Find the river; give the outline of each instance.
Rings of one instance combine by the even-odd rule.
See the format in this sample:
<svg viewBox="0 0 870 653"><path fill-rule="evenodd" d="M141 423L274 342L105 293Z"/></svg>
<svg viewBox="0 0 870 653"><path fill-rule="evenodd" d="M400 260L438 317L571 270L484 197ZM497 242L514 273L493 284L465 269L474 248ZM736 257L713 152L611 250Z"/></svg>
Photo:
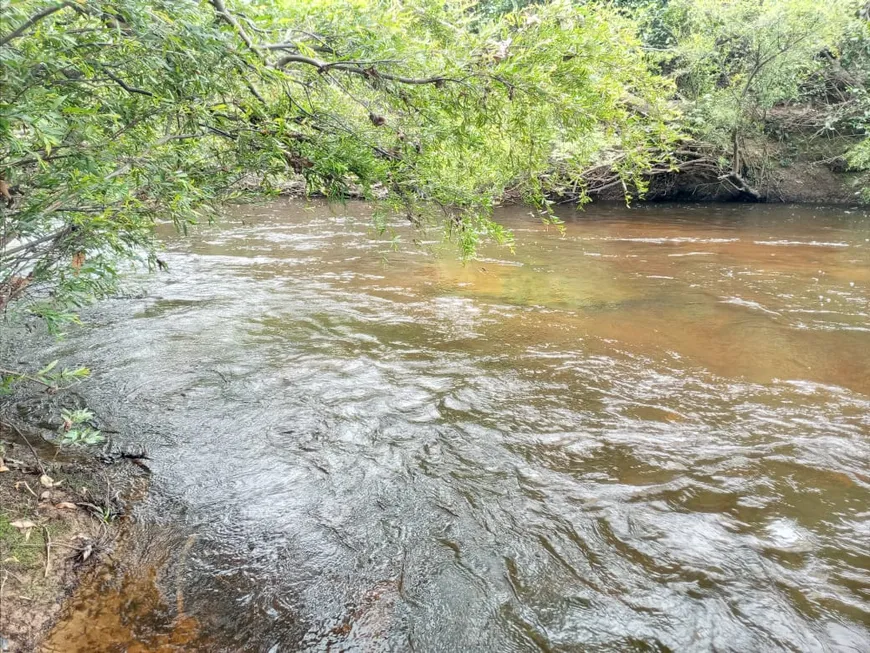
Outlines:
<svg viewBox="0 0 870 653"><path fill-rule="evenodd" d="M393 241L374 235L368 206L279 201L232 209L219 226L200 228L185 239L165 230L169 271L141 280L143 294L104 302L86 312L86 324L39 355L93 367L95 376L79 389L121 443L144 443L152 458L152 492L136 509L138 535L130 563L82 588L45 646L52 651L781 651L870 651L870 216L858 210L795 206L705 205L599 206L564 214L565 232L541 224L524 208L499 209L497 218L516 233L517 251L489 247L464 266L433 238L414 244L412 231L397 220Z"/></svg>

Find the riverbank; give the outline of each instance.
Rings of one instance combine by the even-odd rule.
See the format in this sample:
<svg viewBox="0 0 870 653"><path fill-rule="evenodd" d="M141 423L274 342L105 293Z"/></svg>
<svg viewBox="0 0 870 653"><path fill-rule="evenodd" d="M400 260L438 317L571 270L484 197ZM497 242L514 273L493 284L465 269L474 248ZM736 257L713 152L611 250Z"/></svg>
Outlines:
<svg viewBox="0 0 870 653"><path fill-rule="evenodd" d="M120 456L99 458L82 450L71 452L48 443L34 430L4 420L0 425L0 650L9 653L38 650L41 641L63 613L65 601L85 578L102 570L123 537L131 503L147 489L148 475Z"/></svg>
<svg viewBox="0 0 870 653"><path fill-rule="evenodd" d="M867 174L848 169L846 153L859 142L856 137L817 138L796 132L789 132L781 123L771 123L767 127L780 137L757 137L745 146L743 153L743 170L738 180L724 167L693 166L689 159L679 171L648 176L649 188L644 198L649 201L692 201L715 202L743 201L773 203L844 205L866 204L867 197L862 190L866 188ZM610 189L593 195L596 199L619 200L623 198L621 192ZM711 149L707 154L708 158L722 161L727 160L728 152Z"/></svg>
<svg viewBox="0 0 870 653"><path fill-rule="evenodd" d="M844 155L856 140L849 138L832 138L810 143L765 139L757 141L746 153L747 174L736 183L725 167L720 167L726 152L708 152L708 165L695 165L698 159L681 162L674 170L664 166L643 177L647 185L642 201L653 203L676 202L694 202L717 203L742 202L855 206L869 203L866 193L867 173L849 170ZM586 191L593 202L625 202L625 190L608 162L592 167L585 176ZM298 176L288 180L269 184L280 196L293 198L326 196L307 188L304 178ZM550 195L555 202L568 205L581 199L576 191L565 190L562 194ZM367 200L362 188L350 185L346 197L350 200ZM503 205L522 204L522 196L509 191L500 199ZM253 176L243 186L251 193L261 192L261 178ZM370 189L376 199L387 196L386 188L376 186ZM637 190L629 188L629 192L636 197Z"/></svg>

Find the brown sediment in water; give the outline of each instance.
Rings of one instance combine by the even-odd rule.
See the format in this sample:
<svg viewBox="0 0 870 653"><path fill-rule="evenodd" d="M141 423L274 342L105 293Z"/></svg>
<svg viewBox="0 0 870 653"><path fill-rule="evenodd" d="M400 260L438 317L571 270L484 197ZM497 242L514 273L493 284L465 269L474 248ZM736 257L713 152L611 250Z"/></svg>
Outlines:
<svg viewBox="0 0 870 653"><path fill-rule="evenodd" d="M59 623L49 634L39 650L43 653L89 653L123 651L130 653L166 653L189 650L195 643L198 650L207 650L206 642L200 639L200 626L198 620L179 611L159 590L157 566L152 566L146 570L130 570L126 572L109 569L97 575L87 583L83 584L70 600L69 607Z"/></svg>
<svg viewBox="0 0 870 653"><path fill-rule="evenodd" d="M181 575L172 582L166 577L171 569L183 569L196 538L191 536L181 543L157 527L132 525L125 534L124 540L116 549L110 563L95 570L81 583L67 601L60 617L39 648L40 653L93 653L123 651L130 653L169 653L175 651L210 650L209 640L202 636L199 620L185 613L184 585Z"/></svg>

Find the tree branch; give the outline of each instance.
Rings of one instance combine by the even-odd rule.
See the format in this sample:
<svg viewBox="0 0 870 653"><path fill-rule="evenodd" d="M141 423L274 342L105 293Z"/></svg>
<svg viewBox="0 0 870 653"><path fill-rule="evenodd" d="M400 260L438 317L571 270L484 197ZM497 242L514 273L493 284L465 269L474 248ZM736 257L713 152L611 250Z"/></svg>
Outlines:
<svg viewBox="0 0 870 653"><path fill-rule="evenodd" d="M380 78L405 84L418 85L432 84L437 85L450 81L455 82L459 80L439 75L425 78L414 78L388 74L380 72L372 66L366 68L354 62L327 62L303 55L297 54L291 54L280 58L275 64L275 68L283 68L292 63L303 63L317 68L319 72L323 73L333 70L339 70L369 78Z"/></svg>
<svg viewBox="0 0 870 653"><path fill-rule="evenodd" d="M23 440L30 450L36 461L37 465L43 474L47 473L35 449L28 439L17 426L10 422L4 421L0 421L1 424L10 428ZM1 370L5 373L11 372L8 370ZM22 377L26 377L26 375L21 375ZM16 374L14 371L12 374Z"/></svg>
<svg viewBox="0 0 870 653"><path fill-rule="evenodd" d="M2 258L8 258L14 254L29 250L45 242L53 240L59 239L71 231L71 226L66 226L45 236L36 239L2 252ZM58 210L55 207L51 212Z"/></svg>
<svg viewBox="0 0 870 653"><path fill-rule="evenodd" d="M247 47L259 57L262 56L257 49L252 40L238 21L227 9L223 0L208 0L222 20L232 27L243 41Z"/></svg>
<svg viewBox="0 0 870 653"><path fill-rule="evenodd" d="M149 91L130 86L121 79L103 67L103 71L107 76L124 90L131 94L141 94L150 97L154 97L153 93Z"/></svg>
<svg viewBox="0 0 870 653"><path fill-rule="evenodd" d="M327 62L299 54L290 54L280 58L273 67L280 69L291 63L303 63L317 68L322 73L331 70L340 70L372 79L377 78L413 85L425 85L430 84L439 85L447 81L458 81L442 76L435 76L424 78L413 78L378 72L373 66L365 67L359 62L340 61L336 62ZM277 44L261 46L256 45L236 18L226 7L223 0L209 0L215 11L221 19L233 28L249 49L262 59L261 50L285 49L292 46L288 44Z"/></svg>
<svg viewBox="0 0 870 653"><path fill-rule="evenodd" d="M281 43L267 44L259 47L265 50L298 50L298 46L294 43L290 42L285 43Z"/></svg>
<svg viewBox="0 0 870 653"><path fill-rule="evenodd" d="M0 38L0 46L4 46L11 41L21 36L28 29L38 22L51 15L65 8L70 5L67 1L59 4L50 6L32 16L16 29L4 37Z"/></svg>
<svg viewBox="0 0 870 653"><path fill-rule="evenodd" d="M171 141L195 139L204 137L206 134L198 133L190 133L188 134L174 134L165 136L161 138L155 143L155 148L166 144Z"/></svg>

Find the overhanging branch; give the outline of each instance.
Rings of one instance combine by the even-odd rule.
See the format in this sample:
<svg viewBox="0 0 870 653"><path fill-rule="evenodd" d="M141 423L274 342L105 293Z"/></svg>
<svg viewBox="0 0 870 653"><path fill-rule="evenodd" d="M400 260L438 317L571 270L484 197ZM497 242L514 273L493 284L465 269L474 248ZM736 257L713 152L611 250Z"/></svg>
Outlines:
<svg viewBox="0 0 870 653"><path fill-rule="evenodd" d="M234 29L248 48L258 56L261 56L257 48L248 34L235 17L227 9L223 0L209 0L219 17Z"/></svg>
<svg viewBox="0 0 870 653"><path fill-rule="evenodd" d="M63 3L52 5L37 13L32 16L16 29L4 37L0 38L0 46L3 46L16 38L20 37L23 33L38 22L51 15L71 5L67 1Z"/></svg>
<svg viewBox="0 0 870 653"><path fill-rule="evenodd" d="M104 73L125 91L131 94L138 94L150 97L154 97L154 93L149 91L131 86L105 68L103 66Z"/></svg>
<svg viewBox="0 0 870 653"><path fill-rule="evenodd" d="M322 73L332 70L338 70L362 76L371 79L383 79L400 83L414 85L423 85L432 84L437 86L446 82L456 82L460 80L440 75L422 78L416 78L394 75L378 71L374 66L365 67L353 62L328 62L299 54L291 54L281 57L275 64L276 68L281 69L292 63L300 63L315 67Z"/></svg>
<svg viewBox="0 0 870 653"><path fill-rule="evenodd" d="M449 81L455 82L460 81L441 75L419 78L394 75L379 71L372 65L366 66L358 62L341 61L329 62L299 54L288 54L277 60L273 67L280 70L293 63L300 63L315 67L322 73L332 70L338 70L372 79L382 79L410 85L434 85L438 86ZM235 31L249 49L260 58L264 58L263 51L289 49L293 44L285 43L259 45L254 42L236 18L226 7L224 0L209 0L217 15Z"/></svg>
<svg viewBox="0 0 870 653"><path fill-rule="evenodd" d="M56 241L71 232L72 228L70 226L66 226L40 238L35 239L13 248L8 249L2 253L2 258L7 259L14 255L22 252L31 250L40 245L46 242L52 241Z"/></svg>

